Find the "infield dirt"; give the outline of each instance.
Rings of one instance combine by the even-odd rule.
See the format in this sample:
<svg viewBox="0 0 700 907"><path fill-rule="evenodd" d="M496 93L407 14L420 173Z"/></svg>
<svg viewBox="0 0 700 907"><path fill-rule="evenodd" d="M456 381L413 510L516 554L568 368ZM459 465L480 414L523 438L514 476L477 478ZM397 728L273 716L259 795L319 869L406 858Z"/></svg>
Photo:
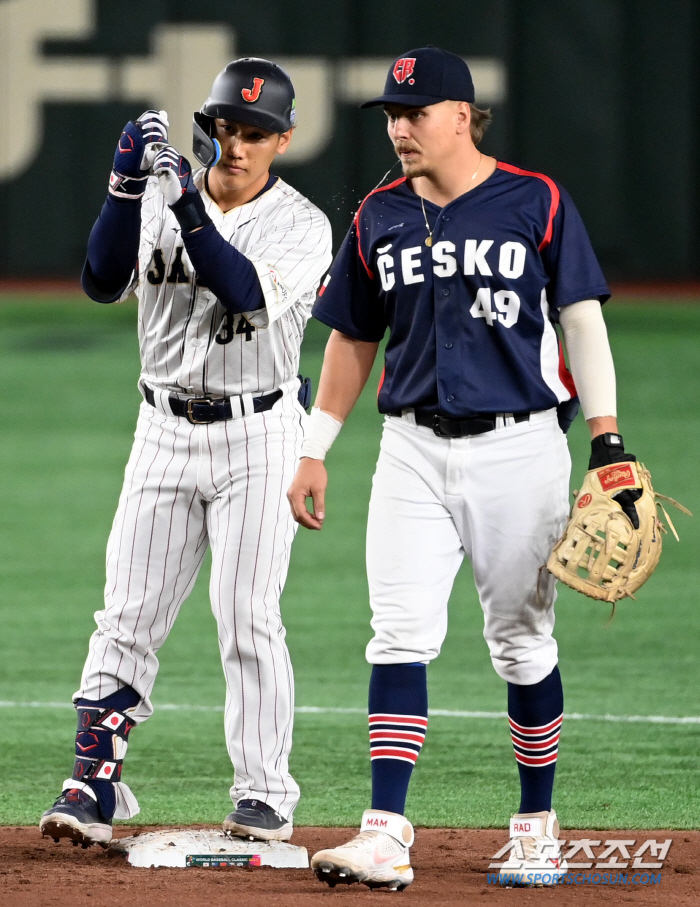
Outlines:
<svg viewBox="0 0 700 907"><path fill-rule="evenodd" d="M586 905L629 903L669 907L700 904L700 831L567 831L567 838L658 840L673 839L658 884L636 885L576 885L546 889L503 889L487 882L487 866L504 841L503 830L446 829L417 829L412 858L416 879L403 893L368 890L364 885L339 886L332 890L318 882L309 870L237 869L217 870L195 869L138 869L96 847L85 851L64 840L59 844L41 838L36 827L1 827L0 832L0 904L15 907L153 907L230 907L235 903L251 907L301 907L386 902L447 907L482 904L500 907L507 904ZM292 842L307 848L310 852L347 841L353 829L296 828ZM155 829L121 826L117 831L117 837Z"/></svg>

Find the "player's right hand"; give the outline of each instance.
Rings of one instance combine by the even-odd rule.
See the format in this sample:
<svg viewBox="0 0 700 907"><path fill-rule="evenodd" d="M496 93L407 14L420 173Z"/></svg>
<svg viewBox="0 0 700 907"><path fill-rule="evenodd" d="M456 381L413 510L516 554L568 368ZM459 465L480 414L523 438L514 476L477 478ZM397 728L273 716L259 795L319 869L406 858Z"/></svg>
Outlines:
<svg viewBox="0 0 700 907"><path fill-rule="evenodd" d="M325 494L328 480L325 466L322 460L308 457L303 457L293 481L287 493L293 516L296 522L308 529L321 530L325 516ZM307 510L306 501L309 496L312 500L312 511Z"/></svg>
<svg viewBox="0 0 700 907"><path fill-rule="evenodd" d="M147 110L139 116L137 120L128 122L122 132L115 152L113 170L120 176L132 178L142 178L148 175L153 157L153 143L160 144L167 142L169 123L166 111Z"/></svg>

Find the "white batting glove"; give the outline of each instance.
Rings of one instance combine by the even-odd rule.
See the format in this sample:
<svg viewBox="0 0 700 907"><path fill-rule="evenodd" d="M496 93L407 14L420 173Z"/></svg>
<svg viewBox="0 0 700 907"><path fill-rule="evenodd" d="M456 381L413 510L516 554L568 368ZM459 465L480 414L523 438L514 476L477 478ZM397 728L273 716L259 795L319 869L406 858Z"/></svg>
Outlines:
<svg viewBox="0 0 700 907"><path fill-rule="evenodd" d="M147 110L139 116L135 122L140 126L141 131L143 138L144 144L157 143L167 143L168 139L169 121L167 112L164 110L157 111L153 110Z"/></svg>
<svg viewBox="0 0 700 907"><path fill-rule="evenodd" d="M171 206L178 202L187 191L189 182L191 182L191 167L188 161L171 145L158 145L155 149L152 164L152 173L158 177L161 190L167 204Z"/></svg>
<svg viewBox="0 0 700 907"><path fill-rule="evenodd" d="M191 231L211 223L199 191L194 184L191 166L188 160L184 157L171 145L159 146L154 156L152 172L158 177L160 188L165 200L175 215L183 231Z"/></svg>
<svg viewBox="0 0 700 907"><path fill-rule="evenodd" d="M151 171L155 155L160 148L167 144L168 138L169 122L167 112L163 110L158 111L148 110L139 116L136 122L140 126L145 146L140 165L142 171Z"/></svg>

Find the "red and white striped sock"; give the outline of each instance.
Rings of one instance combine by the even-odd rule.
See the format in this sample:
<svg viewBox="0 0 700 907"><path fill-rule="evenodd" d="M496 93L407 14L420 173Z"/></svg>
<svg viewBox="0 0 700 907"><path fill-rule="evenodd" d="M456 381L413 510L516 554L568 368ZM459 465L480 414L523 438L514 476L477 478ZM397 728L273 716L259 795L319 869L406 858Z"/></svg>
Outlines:
<svg viewBox="0 0 700 907"><path fill-rule="evenodd" d="M558 745L563 718L563 712L557 719L543 726L528 728L516 723L513 719L509 718L512 740L517 762L524 766L539 767L550 765L557 761Z"/></svg>
<svg viewBox="0 0 700 907"><path fill-rule="evenodd" d="M423 744L427 728L428 718L420 716L385 714L369 714L370 755L371 761L378 759L394 759L415 764Z"/></svg>
<svg viewBox="0 0 700 907"><path fill-rule="evenodd" d="M424 742L428 721L426 665L420 664L399 664L395 665L374 665L372 672L369 695L369 727L372 782L372 808L403 815L411 774Z"/></svg>
<svg viewBox="0 0 700 907"><path fill-rule="evenodd" d="M520 813L532 813L551 810L552 795L564 705L561 678L556 665L551 673L538 683L530 685L508 684L508 711L510 728L521 784L521 794Z"/></svg>

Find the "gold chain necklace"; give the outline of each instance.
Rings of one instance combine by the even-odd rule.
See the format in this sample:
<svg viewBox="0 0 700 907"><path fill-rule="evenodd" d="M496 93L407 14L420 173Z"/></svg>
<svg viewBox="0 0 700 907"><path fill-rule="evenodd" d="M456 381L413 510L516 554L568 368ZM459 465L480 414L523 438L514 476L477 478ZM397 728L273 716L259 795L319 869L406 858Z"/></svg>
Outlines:
<svg viewBox="0 0 700 907"><path fill-rule="evenodd" d="M431 247L433 243L433 231L430 227L427 217L423 197L420 196L422 210L426 228L429 234L425 241L426 246ZM479 151L480 158L476 169L470 180L470 183L474 181L480 168L484 156Z"/></svg>

